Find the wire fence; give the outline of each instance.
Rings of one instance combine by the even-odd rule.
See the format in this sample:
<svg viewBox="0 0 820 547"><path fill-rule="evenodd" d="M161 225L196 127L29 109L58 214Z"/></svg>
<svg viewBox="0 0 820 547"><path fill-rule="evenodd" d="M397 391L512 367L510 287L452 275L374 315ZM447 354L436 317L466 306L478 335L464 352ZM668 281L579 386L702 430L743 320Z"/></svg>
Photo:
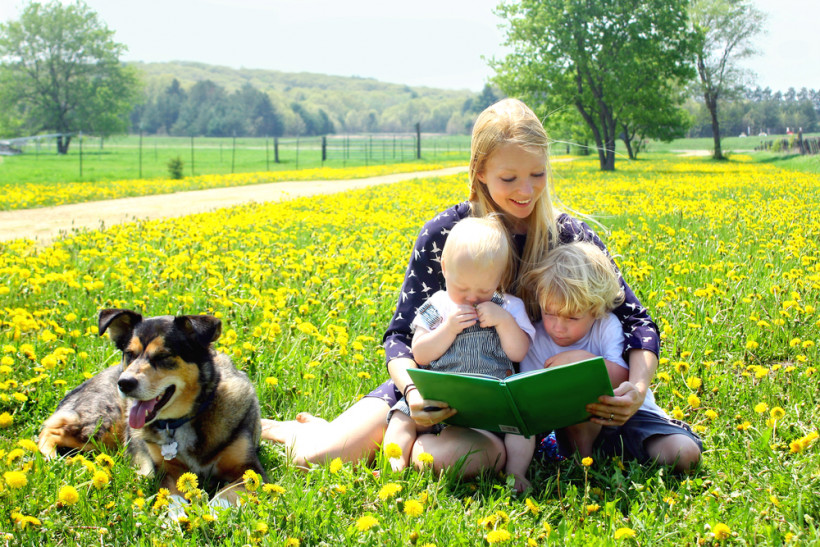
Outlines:
<svg viewBox="0 0 820 547"><path fill-rule="evenodd" d="M32 168L52 170L55 175L63 170L65 180L98 180L117 178L148 178L169 176L169 161L176 160L183 162L183 172L185 176L299 169L318 167L351 167L419 161L432 162L469 159L470 136L420 133L333 135L314 137L225 138L145 136L134 135L103 138L86 135L74 135L67 154L57 155L55 136L20 139L13 143L11 152L17 156L6 158L8 163L30 164Z"/></svg>

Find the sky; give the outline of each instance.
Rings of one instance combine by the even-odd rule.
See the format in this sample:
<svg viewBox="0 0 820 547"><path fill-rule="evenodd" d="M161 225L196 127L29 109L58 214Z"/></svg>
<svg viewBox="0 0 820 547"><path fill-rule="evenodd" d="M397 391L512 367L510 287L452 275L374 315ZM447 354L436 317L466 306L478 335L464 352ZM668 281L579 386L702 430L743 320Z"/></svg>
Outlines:
<svg viewBox="0 0 820 547"><path fill-rule="evenodd" d="M125 61L159 62L181 60L233 67L367 77L387 82L419 86L479 91L493 74L485 59L504 57L504 30L498 27L502 20L493 13L500 0L342 0L85 0L115 34L115 40L128 46ZM768 14L767 32L756 40L760 54L744 63L757 74L756 84L784 91L790 87L820 89L820 42L814 37L820 14L820 0L753 0L758 9ZM21 0L0 0L0 23L18 18L25 3Z"/></svg>

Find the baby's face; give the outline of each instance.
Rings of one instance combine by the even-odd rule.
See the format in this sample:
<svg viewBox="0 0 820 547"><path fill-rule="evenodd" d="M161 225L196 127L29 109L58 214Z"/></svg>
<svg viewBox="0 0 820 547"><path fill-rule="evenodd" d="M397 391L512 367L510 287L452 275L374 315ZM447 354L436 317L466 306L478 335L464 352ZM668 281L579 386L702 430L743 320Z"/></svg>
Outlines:
<svg viewBox="0 0 820 547"><path fill-rule="evenodd" d="M542 317L543 327L548 336L560 347L566 347L574 344L581 340L590 330L595 321L595 317L589 312L579 314L567 315L558 313L559 306L550 305L542 309Z"/></svg>
<svg viewBox="0 0 820 547"><path fill-rule="evenodd" d="M492 269L479 269L463 267L460 263L457 267L444 269L444 274L447 294L454 303L460 305L474 305L491 300L500 283L502 274Z"/></svg>

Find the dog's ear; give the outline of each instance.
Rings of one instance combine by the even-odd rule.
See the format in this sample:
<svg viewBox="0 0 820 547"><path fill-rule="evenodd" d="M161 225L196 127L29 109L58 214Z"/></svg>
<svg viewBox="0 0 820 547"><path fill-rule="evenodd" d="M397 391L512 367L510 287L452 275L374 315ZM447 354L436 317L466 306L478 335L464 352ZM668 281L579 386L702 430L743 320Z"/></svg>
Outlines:
<svg viewBox="0 0 820 547"><path fill-rule="evenodd" d="M188 316L179 316L174 318L174 325L179 329L191 340L195 341L203 347L207 347L221 336L221 321L216 317L205 315L190 315Z"/></svg>
<svg viewBox="0 0 820 547"><path fill-rule="evenodd" d="M123 351L126 347L131 338L134 329L143 319L141 315L131 310L115 309L105 309L100 311L98 321L99 335L103 335L107 331L109 331L109 337L115 344L117 348Z"/></svg>

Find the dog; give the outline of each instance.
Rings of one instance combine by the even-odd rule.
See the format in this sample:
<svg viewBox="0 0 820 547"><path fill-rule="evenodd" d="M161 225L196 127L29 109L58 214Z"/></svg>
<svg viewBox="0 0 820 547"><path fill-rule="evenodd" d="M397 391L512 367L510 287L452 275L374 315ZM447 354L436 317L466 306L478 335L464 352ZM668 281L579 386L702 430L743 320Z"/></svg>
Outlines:
<svg viewBox="0 0 820 547"><path fill-rule="evenodd" d="M236 502L236 490L242 490L244 472L251 469L267 480L258 457L261 428L260 408L254 388L245 373L237 370L227 356L213 350L211 346L221 335L221 321L215 317L203 315L144 317L137 312L121 309L105 309L98 314L99 335L106 333L122 353L122 361L91 378L67 394L43 425L39 438L39 450L48 458L66 450L87 450L99 445L112 447L124 442L140 474L162 474L161 486L178 496L177 480L185 472L195 473L203 485L208 482L227 487L218 494L230 502Z"/></svg>

